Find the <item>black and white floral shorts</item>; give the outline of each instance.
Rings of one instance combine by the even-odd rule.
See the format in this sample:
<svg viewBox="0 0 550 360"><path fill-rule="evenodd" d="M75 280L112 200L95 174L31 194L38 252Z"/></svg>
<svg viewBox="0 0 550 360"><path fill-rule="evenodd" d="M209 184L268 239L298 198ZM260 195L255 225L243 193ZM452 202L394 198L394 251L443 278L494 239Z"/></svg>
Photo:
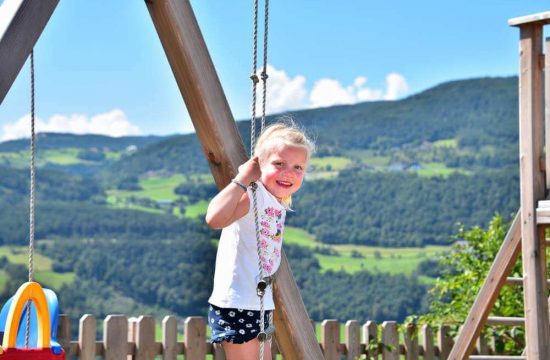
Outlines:
<svg viewBox="0 0 550 360"><path fill-rule="evenodd" d="M226 308L220 308L209 303L208 322L212 332L211 339L212 343L220 343L224 341L240 344L247 342L255 338L260 331L260 311L255 311L242 309ZM269 324L269 318L271 311L265 311L265 329Z"/></svg>

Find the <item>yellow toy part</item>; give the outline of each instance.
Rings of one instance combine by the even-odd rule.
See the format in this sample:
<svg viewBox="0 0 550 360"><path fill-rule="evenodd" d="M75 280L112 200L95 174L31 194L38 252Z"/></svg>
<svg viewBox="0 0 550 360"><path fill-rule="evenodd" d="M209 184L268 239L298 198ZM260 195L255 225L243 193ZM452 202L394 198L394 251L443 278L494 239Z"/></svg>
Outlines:
<svg viewBox="0 0 550 360"><path fill-rule="evenodd" d="M41 349L50 348L51 327L48 307L45 294L40 284L33 282L25 282L18 290L15 294L8 313L2 347L4 349L16 347L17 334L23 310L29 300L33 301L36 309L38 325L37 328L37 348Z"/></svg>

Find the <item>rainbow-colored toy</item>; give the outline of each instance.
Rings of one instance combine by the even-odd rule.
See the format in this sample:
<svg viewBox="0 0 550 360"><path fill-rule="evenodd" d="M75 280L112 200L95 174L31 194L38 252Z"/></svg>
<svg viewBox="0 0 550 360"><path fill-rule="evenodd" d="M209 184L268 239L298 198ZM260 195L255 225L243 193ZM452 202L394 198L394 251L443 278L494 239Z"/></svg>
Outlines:
<svg viewBox="0 0 550 360"><path fill-rule="evenodd" d="M0 331L4 330L0 355L0 360L65 360L65 354L62 348L55 339L58 310L57 298L52 290L44 289L37 282L25 282L16 293L4 306L0 315ZM24 348L27 302L32 300L31 311L31 319L29 331L29 348ZM52 322L50 316L55 316Z"/></svg>

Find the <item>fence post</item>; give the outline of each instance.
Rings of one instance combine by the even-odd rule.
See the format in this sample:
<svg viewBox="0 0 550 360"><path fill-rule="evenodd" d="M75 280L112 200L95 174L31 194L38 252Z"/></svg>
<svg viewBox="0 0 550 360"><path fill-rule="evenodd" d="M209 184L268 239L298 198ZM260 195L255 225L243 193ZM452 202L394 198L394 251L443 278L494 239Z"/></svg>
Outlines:
<svg viewBox="0 0 550 360"><path fill-rule="evenodd" d="M363 343L365 343L366 349L368 349L369 343L373 342L378 343L378 327L375 321L367 321L363 326ZM378 359L379 350L366 350L367 359L371 358Z"/></svg>
<svg viewBox="0 0 550 360"><path fill-rule="evenodd" d="M61 314L58 318L57 338L60 344L63 348L68 355L70 351L71 337L71 328L70 319L66 314Z"/></svg>
<svg viewBox="0 0 550 360"><path fill-rule="evenodd" d="M339 324L337 320L324 320L321 325L321 336L322 348L325 360L339 360Z"/></svg>
<svg viewBox="0 0 550 360"><path fill-rule="evenodd" d="M132 349L132 351L127 354L127 360L134 360L134 356L136 344L137 322L138 319L135 317L132 317L128 318L128 333L127 340L129 344L133 344Z"/></svg>
<svg viewBox="0 0 550 360"><path fill-rule="evenodd" d="M140 316L137 320L135 337L136 341L136 355L135 360L155 360L155 319L151 316Z"/></svg>
<svg viewBox="0 0 550 360"><path fill-rule="evenodd" d="M479 355L489 355L489 347L487 341L487 339L484 333L485 332L481 332L479 337L478 338L476 345L477 350Z"/></svg>
<svg viewBox="0 0 550 360"><path fill-rule="evenodd" d="M165 316L162 322L162 328L163 360L177 360L177 353L176 349L177 341L177 319L173 316Z"/></svg>
<svg viewBox="0 0 550 360"><path fill-rule="evenodd" d="M126 360L128 352L128 344L127 340L128 332L128 321L126 316L122 315L108 315L105 320L104 325L104 333L103 338L105 352L104 357L105 360Z"/></svg>
<svg viewBox="0 0 550 360"><path fill-rule="evenodd" d="M354 320L348 320L345 325L345 337L347 354L346 359L350 360L354 360L359 357L361 353L360 344L360 330L358 321Z"/></svg>
<svg viewBox="0 0 550 360"><path fill-rule="evenodd" d="M427 324L422 325L423 351L424 349L423 356L424 360L433 360L434 358L434 345L433 332L431 326Z"/></svg>
<svg viewBox="0 0 550 360"><path fill-rule="evenodd" d="M395 321L385 321L382 325L382 341L384 348L382 353L383 357L383 360L399 360L399 339L397 329L397 325Z"/></svg>
<svg viewBox="0 0 550 360"><path fill-rule="evenodd" d="M438 333L438 340L440 352L439 357L440 360L447 360L453 345L453 340L449 334L448 335L449 329L450 328L446 325L441 325L441 326Z"/></svg>
<svg viewBox="0 0 550 360"><path fill-rule="evenodd" d="M185 359L202 360L206 357L206 325L205 321L203 317L188 317L185 321L184 330L185 354Z"/></svg>
<svg viewBox="0 0 550 360"><path fill-rule="evenodd" d="M418 360L419 356L419 352L418 339L419 338L417 329L416 325L412 324L406 324L406 330L404 338L405 346L405 352L406 352L405 356L406 360Z"/></svg>
<svg viewBox="0 0 550 360"><path fill-rule="evenodd" d="M87 315L82 316L79 322L79 333L78 337L79 351L79 360L96 360L96 321L95 317L89 314L85 314Z"/></svg>
<svg viewBox="0 0 550 360"><path fill-rule="evenodd" d="M222 345L218 343L214 343L213 346L213 352L214 352L213 356L214 360L225 360L225 353L224 353Z"/></svg>

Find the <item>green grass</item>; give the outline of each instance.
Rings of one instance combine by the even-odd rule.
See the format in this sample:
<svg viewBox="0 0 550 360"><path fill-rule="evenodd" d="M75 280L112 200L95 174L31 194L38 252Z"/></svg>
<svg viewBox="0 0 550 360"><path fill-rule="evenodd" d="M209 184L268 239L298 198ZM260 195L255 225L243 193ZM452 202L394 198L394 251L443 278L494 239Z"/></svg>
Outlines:
<svg viewBox="0 0 550 360"><path fill-rule="evenodd" d="M33 263L35 272L35 279L39 282L55 290L59 289L66 284L71 284L75 278L75 273L57 273L52 270L53 260L35 251L33 259ZM5 256L11 264L28 265L28 248L25 246L0 246L0 256ZM0 288L4 287L9 277L10 276L3 271L0 271Z"/></svg>
<svg viewBox="0 0 550 360"><path fill-rule="evenodd" d="M433 146L436 147L440 147L457 148L458 146L458 140L456 139L442 139L444 140L440 140L433 142Z"/></svg>
<svg viewBox="0 0 550 360"><path fill-rule="evenodd" d="M185 207L185 217L191 218L195 218L206 214L207 209L209 202L208 200L203 200L193 204L189 205Z"/></svg>
<svg viewBox="0 0 550 360"><path fill-rule="evenodd" d="M167 177L155 176L140 180L139 183L143 190L136 191L114 190L109 190L108 193L109 197L107 202L114 204L116 198L125 199L132 197L150 199L155 201L164 200L175 200L180 196L174 193L175 188L186 180L184 175L177 174Z"/></svg>
<svg viewBox="0 0 550 360"><path fill-rule="evenodd" d="M334 270L335 271L343 270L349 273L353 273L364 270L374 272L378 272L394 274L405 274L410 275L422 261L435 255L449 250L449 247L443 246L428 246L421 248L390 248L355 245L327 245L316 241L314 236L301 229L288 226L289 227L285 227L284 238L285 243L293 244L311 249L317 246L330 247L338 252L339 256L331 256L316 254L314 255L319 261L322 271ZM353 257L352 252L358 252L362 257ZM429 277L421 281L428 282Z"/></svg>
<svg viewBox="0 0 550 360"><path fill-rule="evenodd" d="M417 174L422 177L433 177L438 176L447 177L452 174L456 172L461 173L466 175L470 175L470 172L466 170L454 168L449 168L443 163L438 163L435 162L431 163L421 163L422 169L416 171Z"/></svg>
<svg viewBox="0 0 550 360"><path fill-rule="evenodd" d="M284 242L294 244L302 247L313 248L318 244L315 240L314 236L302 229L294 227L289 226L285 226L284 233Z"/></svg>
<svg viewBox="0 0 550 360"><path fill-rule="evenodd" d="M60 289L64 285L68 285L74 282L76 275L73 273L57 273L53 271L37 271L35 274L35 279L40 283L46 284L50 287L54 289Z"/></svg>
<svg viewBox="0 0 550 360"><path fill-rule="evenodd" d="M70 165L82 163L89 163L89 162L78 158L78 155L81 150L74 148L65 148L63 149L47 150L38 155L41 161L62 165Z"/></svg>
<svg viewBox="0 0 550 360"><path fill-rule="evenodd" d="M350 165L352 161L351 159L344 157L340 157L331 156L327 157L313 157L310 162L311 167L318 169L325 169L334 170L338 171L343 169Z"/></svg>

